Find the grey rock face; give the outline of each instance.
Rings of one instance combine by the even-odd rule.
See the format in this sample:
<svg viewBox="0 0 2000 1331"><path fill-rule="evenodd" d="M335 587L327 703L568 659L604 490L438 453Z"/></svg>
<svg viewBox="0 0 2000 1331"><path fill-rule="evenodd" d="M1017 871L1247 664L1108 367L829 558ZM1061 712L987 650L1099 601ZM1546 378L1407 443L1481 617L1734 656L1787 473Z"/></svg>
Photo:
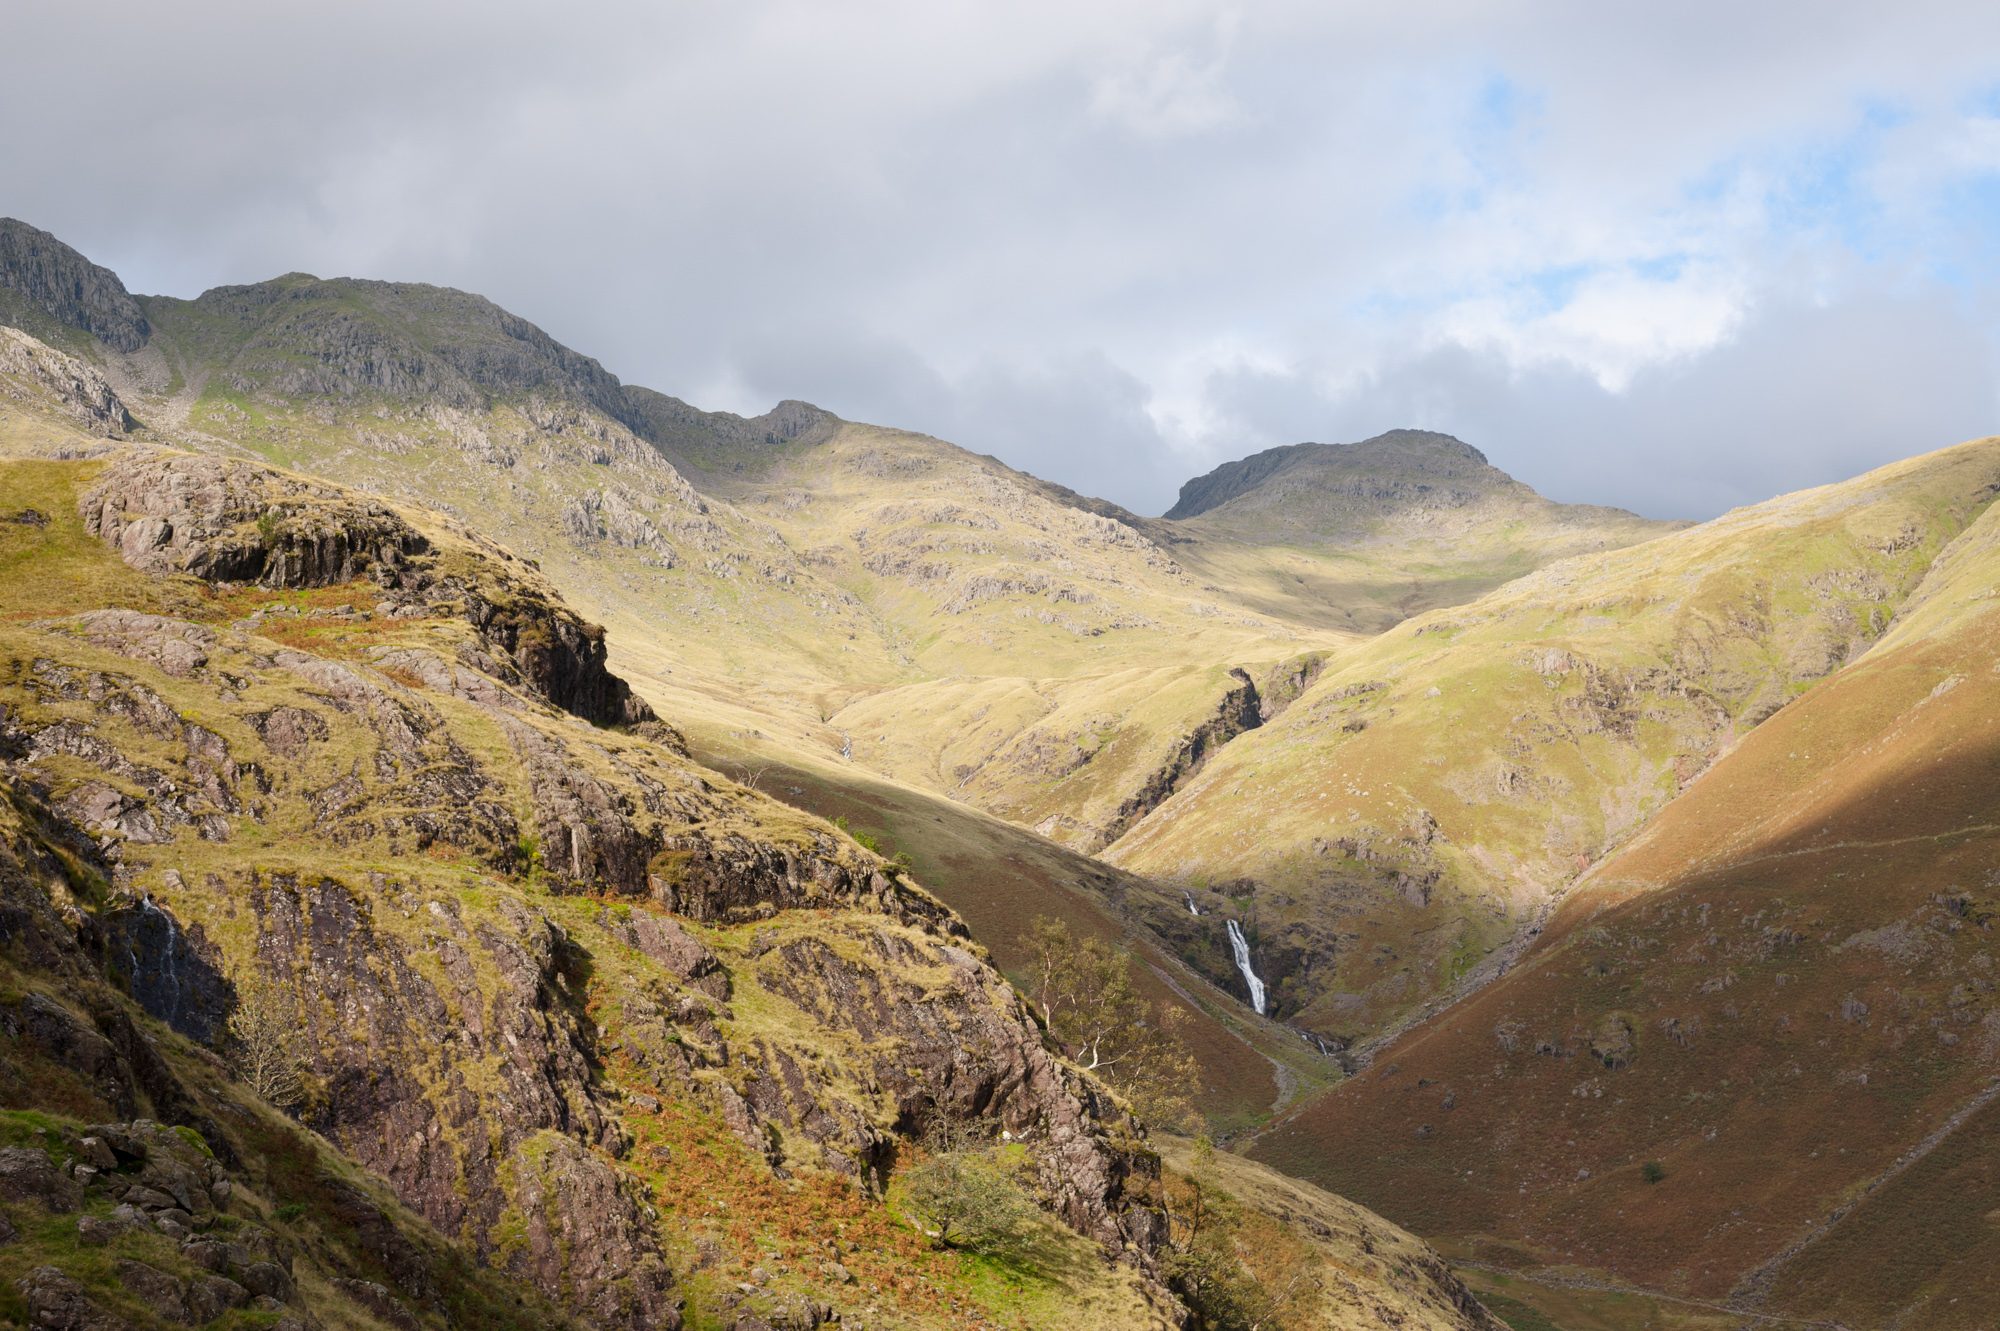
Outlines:
<svg viewBox="0 0 2000 1331"><path fill-rule="evenodd" d="M129 564L150 572L185 572L210 581L253 582L282 589L326 586L366 576L390 582L407 559L430 550L429 542L384 505L329 487L286 477L239 462L161 452L130 455L116 463L82 502L86 527L115 545Z"/></svg>
<svg viewBox="0 0 2000 1331"><path fill-rule="evenodd" d="M60 409L96 433L115 438L136 427L136 421L100 371L75 357L48 346L20 330L0 326L0 375L12 375L29 389L48 393ZM14 391L0 381L0 393Z"/></svg>
<svg viewBox="0 0 2000 1331"><path fill-rule="evenodd" d="M1170 519L1193 518L1296 472L1308 484L1380 503L1436 502L1441 494L1460 504L1482 490L1519 484L1487 464L1484 454L1451 436L1423 430L1395 430L1352 445L1305 443L1276 447L1223 465L1184 484L1175 505L1164 516ZM1422 476L1425 480L1400 482L1382 475L1384 462Z"/></svg>
<svg viewBox="0 0 2000 1331"><path fill-rule="evenodd" d="M52 235L12 218L0 218L0 287L11 289L33 306L65 326L85 331L117 350L130 353L145 345L151 330L144 314L115 273L95 264Z"/></svg>

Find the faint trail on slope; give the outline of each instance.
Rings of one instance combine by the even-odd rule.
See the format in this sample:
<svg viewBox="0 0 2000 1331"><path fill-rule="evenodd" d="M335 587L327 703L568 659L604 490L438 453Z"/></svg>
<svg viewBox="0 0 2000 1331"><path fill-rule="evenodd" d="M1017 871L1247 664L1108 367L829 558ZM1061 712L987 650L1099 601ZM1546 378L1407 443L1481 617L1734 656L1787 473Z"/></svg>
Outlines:
<svg viewBox="0 0 2000 1331"><path fill-rule="evenodd" d="M1224 1024L1224 1028L1235 1038L1269 1064L1273 1070L1275 1093L1271 1108L1273 1115L1279 1114L1299 1096L1301 1089L1298 1076L1291 1068L1266 1052L1256 1041ZM1145 964L1168 989L1197 1010L1207 1010L1181 982L1180 978L1149 958L1142 958ZM1223 997L1228 998L1190 969L1188 973L1200 984ZM1186 966L1174 953L1162 947L1161 952L1177 966Z"/></svg>
<svg viewBox="0 0 2000 1331"><path fill-rule="evenodd" d="M1810 1328L1820 1331L1853 1331L1845 1323L1824 1319L1802 1318L1735 1307L1726 1304L1676 1296L1635 1285L1583 1276L1572 1276L1549 1272L1535 1272L1470 1261L1453 1261L1453 1268L1484 1271L1548 1287L1637 1296L1685 1307L1697 1308L1747 1320L1744 1326L1753 1328L1764 1325Z"/></svg>
<svg viewBox="0 0 2000 1331"><path fill-rule="evenodd" d="M1811 1226L1786 1247L1744 1276L1730 1293L1732 1301L1754 1303L1768 1297L1770 1287L1783 1267L1828 1233L1867 1198L1931 1153L1976 1113L2000 1097L2000 1078L1996 1078L1957 1110L1929 1135L1897 1157L1887 1168L1863 1185L1861 1190Z"/></svg>
<svg viewBox="0 0 2000 1331"><path fill-rule="evenodd" d="M1981 823L1941 832L1916 834L1904 837L1822 843L1790 850L1774 851L1740 860L1726 861L1721 867L1736 869L1784 859L1799 858L1841 850L1862 849L1876 849L1925 842L1936 842L1988 833L2000 832L2000 824Z"/></svg>

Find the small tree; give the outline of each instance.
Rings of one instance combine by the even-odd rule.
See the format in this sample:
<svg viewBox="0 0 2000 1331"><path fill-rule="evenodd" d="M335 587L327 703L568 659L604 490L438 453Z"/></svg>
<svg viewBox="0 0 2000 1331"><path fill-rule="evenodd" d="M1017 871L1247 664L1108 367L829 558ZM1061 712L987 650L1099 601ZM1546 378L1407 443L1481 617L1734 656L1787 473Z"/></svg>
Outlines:
<svg viewBox="0 0 2000 1331"><path fill-rule="evenodd" d="M1200 1084L1199 1065L1184 1041L1189 1015L1179 1007L1156 1006L1137 990L1130 955L1093 936L1077 940L1063 920L1040 916L1031 922L1030 994L1052 1038L1080 1064L1106 1078L1131 1100L1141 1116L1164 1126L1186 1128L1198 1122L1191 1097Z"/></svg>
<svg viewBox="0 0 2000 1331"><path fill-rule="evenodd" d="M925 1227L937 1248L953 1247L990 1256L1019 1259L1031 1251L1040 1225L1040 1214L1019 1175L1019 1166L1000 1149L973 1140L960 1128L942 1121L932 1135L930 1153L902 1176L904 1208Z"/></svg>
<svg viewBox="0 0 2000 1331"><path fill-rule="evenodd" d="M1303 1237L1273 1219L1245 1211L1221 1187L1213 1144L1204 1136L1198 1139L1186 1173L1169 1172L1165 1180L1166 1245L1160 1256L1162 1273L1207 1331L1278 1331L1307 1322L1323 1287L1323 1259Z"/></svg>
<svg viewBox="0 0 2000 1331"><path fill-rule="evenodd" d="M227 1042L236 1075L265 1102L282 1111L291 1112L305 1100L304 1061L294 1002L289 994L261 972L235 980L236 1004L227 1024Z"/></svg>

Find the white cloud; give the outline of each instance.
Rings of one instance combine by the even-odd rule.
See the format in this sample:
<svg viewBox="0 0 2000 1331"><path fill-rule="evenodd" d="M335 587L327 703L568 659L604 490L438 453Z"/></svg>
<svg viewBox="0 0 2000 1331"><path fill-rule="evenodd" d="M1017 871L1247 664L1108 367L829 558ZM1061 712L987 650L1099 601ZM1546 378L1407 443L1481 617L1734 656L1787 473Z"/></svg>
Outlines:
<svg viewBox="0 0 2000 1331"><path fill-rule="evenodd" d="M1091 110L1141 136L1162 138L1211 131L1244 119L1243 109L1222 83L1228 51L1240 22L1235 12L1226 12L1215 21L1214 50L1205 56L1182 50L1151 53L1098 76L1093 82Z"/></svg>
<svg viewBox="0 0 2000 1331"><path fill-rule="evenodd" d="M1189 469L1266 444L1402 423L1400 410L1478 441L1504 434L1523 474L1561 455L1554 490L1599 474L1536 440L1571 438L1570 410L1598 422L1607 482L1675 462L1638 422L1673 384L1756 388L1731 365L1782 378L1813 373L1809 352L1758 338L1875 313L1965 383L1920 377L1933 400L1984 401L1993 377L2000 8L1917 2L1622 7L1445 0L1423 7L1145 0L984 6L885 0L547 6L500 0L479 7L360 0L334 11L196 0L169 7L125 3L24 8L0 50L0 108L24 131L0 145L0 208L60 233L141 288L181 293L295 269L440 281L485 292L631 379L740 410L803 394L847 414L928 429L1130 503L1157 503ZM1716 495L1805 478L1810 457L1763 469L1756 439L1712 450ZM1866 374L1829 378L1798 419L1873 419L1889 404ZM95 85L127 96L77 96L72 53L88 52Z"/></svg>
<svg viewBox="0 0 2000 1331"><path fill-rule="evenodd" d="M1588 373L1606 392L1623 392L1638 373L1714 349L1729 337L1746 313L1747 294L1732 273L1710 264L1655 280L1629 271L1594 273L1579 280L1555 308L1539 313L1522 308L1534 305L1534 298L1482 298L1449 305L1429 321L1432 345L1454 345L1495 355L1515 370L1564 366Z"/></svg>

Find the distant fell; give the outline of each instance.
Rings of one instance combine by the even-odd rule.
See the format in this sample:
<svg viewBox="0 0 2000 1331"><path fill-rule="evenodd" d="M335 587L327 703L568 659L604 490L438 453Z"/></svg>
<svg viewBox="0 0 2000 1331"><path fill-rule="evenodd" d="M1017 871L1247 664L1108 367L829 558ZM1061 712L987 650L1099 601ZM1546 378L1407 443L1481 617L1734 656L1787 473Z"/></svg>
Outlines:
<svg viewBox="0 0 2000 1331"><path fill-rule="evenodd" d="M1170 519L1192 518L1260 492L1268 498L1321 489L1382 500L1416 497L1442 490L1440 496L1465 497L1499 488L1526 488L1489 464L1483 453L1448 434L1399 428L1354 444L1303 443L1274 447L1222 465L1185 483L1174 506L1164 516Z"/></svg>

